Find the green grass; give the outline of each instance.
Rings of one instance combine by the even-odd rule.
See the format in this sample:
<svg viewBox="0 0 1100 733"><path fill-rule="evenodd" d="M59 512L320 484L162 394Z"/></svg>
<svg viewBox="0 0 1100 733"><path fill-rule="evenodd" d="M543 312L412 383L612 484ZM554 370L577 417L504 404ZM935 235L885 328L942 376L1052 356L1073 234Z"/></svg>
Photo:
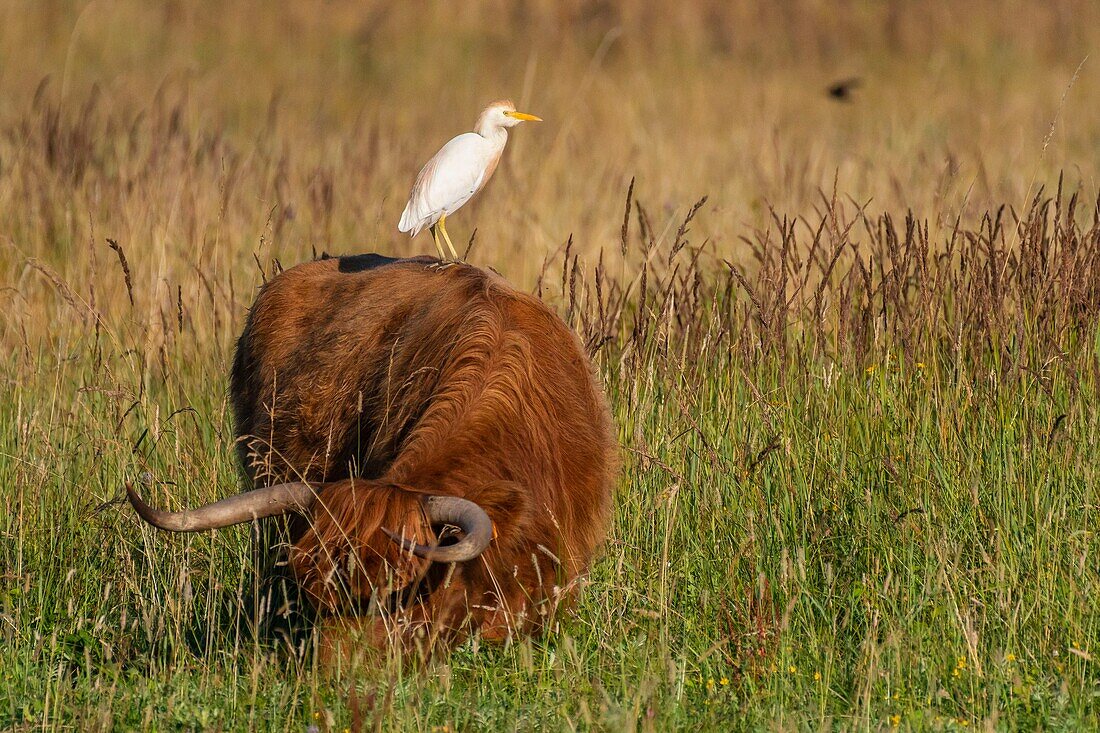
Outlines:
<svg viewBox="0 0 1100 733"><path fill-rule="evenodd" d="M7 511L0 513L0 676L0 728L302 729L313 723L336 730L353 725L352 698L358 699L360 722L395 729L709 729L769 727L930 727L1075 728L1100 726L1097 504L1097 377L1053 366L1043 383L1027 373L1006 382L982 373L960 374L930 353L918 368L894 357L865 368L703 364L679 380L663 367L622 371L607 357L604 370L627 457L606 552L596 565L575 612L548 637L497 647L470 643L425 671L391 662L374 669L328 671L275 656L226 623L252 583L248 528L195 537L156 535L123 505L96 509L139 469L174 481L181 500L207 498L233 490L235 477L220 363L185 361L173 370L172 387L145 393L120 421L126 402L84 389L112 365L96 366L91 344L78 338L57 354L39 354L34 378L4 383L0 399L0 483Z"/></svg>

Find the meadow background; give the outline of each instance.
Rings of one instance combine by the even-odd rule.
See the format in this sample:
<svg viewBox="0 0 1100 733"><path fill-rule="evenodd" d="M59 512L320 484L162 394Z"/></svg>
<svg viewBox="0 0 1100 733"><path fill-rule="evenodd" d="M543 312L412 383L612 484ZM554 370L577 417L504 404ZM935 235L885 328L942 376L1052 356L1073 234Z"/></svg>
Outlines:
<svg viewBox="0 0 1100 733"><path fill-rule="evenodd" d="M1079 729L1100 727L1099 403L1100 397L1100 6L1090 2L564 2L48 2L5 0L0 11L0 729L369 730ZM547 122L516 129L493 183L448 226L457 243L478 230L469 259L540 295L581 333L608 387L625 459L611 535L575 610L549 637L493 647L471 642L425 671L392 661L367 669L328 671L280 656L228 623L254 581L248 527L193 538L156 535L119 502L123 482L148 471L160 503L176 506L218 498L238 488L226 391L232 347L256 288L277 271L325 252L433 253L428 237L410 241L395 228L415 171L447 138L469 128L485 103L505 95ZM828 97L825 88L851 76L863 80L847 102Z"/></svg>

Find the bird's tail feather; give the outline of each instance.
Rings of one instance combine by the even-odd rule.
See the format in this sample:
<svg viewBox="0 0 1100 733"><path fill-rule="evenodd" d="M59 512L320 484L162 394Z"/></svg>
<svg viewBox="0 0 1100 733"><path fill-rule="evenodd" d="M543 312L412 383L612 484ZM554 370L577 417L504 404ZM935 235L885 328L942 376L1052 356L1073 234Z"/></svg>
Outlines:
<svg viewBox="0 0 1100 733"><path fill-rule="evenodd" d="M412 210L412 202L410 201L406 206L403 212L398 225L398 230L403 233L411 231L415 224L414 217Z"/></svg>

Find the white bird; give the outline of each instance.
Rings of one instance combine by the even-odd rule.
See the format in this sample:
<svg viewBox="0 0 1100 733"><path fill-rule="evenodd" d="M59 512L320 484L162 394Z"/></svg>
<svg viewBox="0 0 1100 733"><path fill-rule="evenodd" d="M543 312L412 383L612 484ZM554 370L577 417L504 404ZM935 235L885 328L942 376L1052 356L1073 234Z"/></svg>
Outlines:
<svg viewBox="0 0 1100 733"><path fill-rule="evenodd" d="M447 262L459 261L459 257L447 233L445 226L446 218L467 203L487 182L495 170L508 139L507 130L523 121L541 121L540 117L516 111L512 101L503 100L491 103L479 116L474 131L458 135L445 144L423 167L418 174L398 226L400 232L409 232L413 238L426 227L430 229L441 260ZM448 260L440 243L440 233L452 255Z"/></svg>

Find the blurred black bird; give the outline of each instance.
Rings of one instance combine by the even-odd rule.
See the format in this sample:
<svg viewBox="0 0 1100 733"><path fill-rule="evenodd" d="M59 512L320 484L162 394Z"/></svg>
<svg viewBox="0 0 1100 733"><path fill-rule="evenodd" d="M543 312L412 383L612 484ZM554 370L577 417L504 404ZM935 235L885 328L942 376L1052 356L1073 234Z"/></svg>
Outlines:
<svg viewBox="0 0 1100 733"><path fill-rule="evenodd" d="M854 90L862 86L862 80L858 77L852 77L835 82L827 88L827 93L829 97L837 101L844 102L850 102L852 99L852 94Z"/></svg>

